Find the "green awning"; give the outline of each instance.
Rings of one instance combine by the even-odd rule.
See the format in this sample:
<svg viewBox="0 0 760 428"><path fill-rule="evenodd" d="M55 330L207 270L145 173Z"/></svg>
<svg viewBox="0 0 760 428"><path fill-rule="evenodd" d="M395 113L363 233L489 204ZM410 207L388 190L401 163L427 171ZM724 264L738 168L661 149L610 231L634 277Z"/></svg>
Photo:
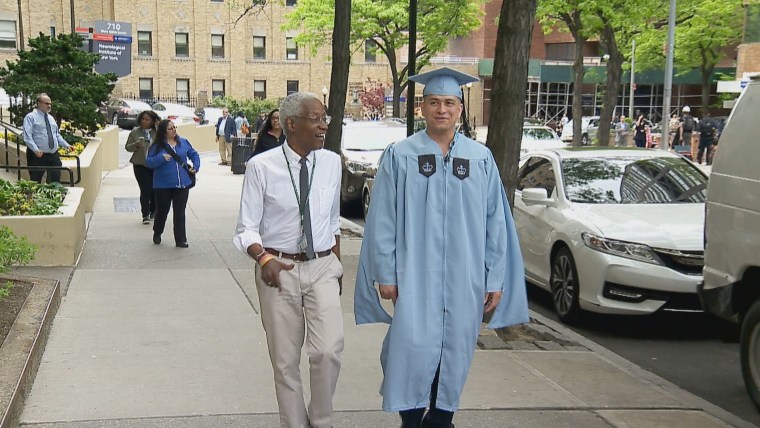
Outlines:
<svg viewBox="0 0 760 428"><path fill-rule="evenodd" d="M542 82L553 83L573 83L572 65L541 64L541 59L529 59L529 78L538 79ZM606 82L606 66L585 66L584 84L601 84ZM701 85L700 71L695 69L684 72L676 71L673 78L673 84L680 85ZM664 84L664 70L649 70L637 73L635 79L638 84ZM491 77L493 73L494 59L480 59L478 67L478 72L480 77ZM735 75L736 67L716 67L709 81L714 82L718 80L717 75L722 74ZM621 78L621 82L630 82L630 76L629 72L624 72Z"/></svg>

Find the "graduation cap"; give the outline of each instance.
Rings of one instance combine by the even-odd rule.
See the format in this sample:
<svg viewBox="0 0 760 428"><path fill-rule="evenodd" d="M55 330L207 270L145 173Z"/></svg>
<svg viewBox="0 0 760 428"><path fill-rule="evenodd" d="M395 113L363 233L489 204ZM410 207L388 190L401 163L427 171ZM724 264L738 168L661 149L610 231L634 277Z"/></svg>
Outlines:
<svg viewBox="0 0 760 428"><path fill-rule="evenodd" d="M447 67L438 69L409 77L409 80L425 85L423 92L423 96L430 95L456 96L462 98L461 86L467 83L480 81L478 78Z"/></svg>

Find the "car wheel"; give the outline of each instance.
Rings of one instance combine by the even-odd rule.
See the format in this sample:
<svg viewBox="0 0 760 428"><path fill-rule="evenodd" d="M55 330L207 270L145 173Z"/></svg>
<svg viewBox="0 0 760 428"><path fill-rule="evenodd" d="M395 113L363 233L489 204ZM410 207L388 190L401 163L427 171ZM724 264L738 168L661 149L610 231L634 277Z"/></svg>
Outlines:
<svg viewBox="0 0 760 428"><path fill-rule="evenodd" d="M740 356L743 379L747 390L756 407L760 410L760 300L754 303L744 317L741 330L740 347Z"/></svg>
<svg viewBox="0 0 760 428"><path fill-rule="evenodd" d="M118 126L118 115L116 114L115 113L112 117L112 124L116 126Z"/></svg>
<svg viewBox="0 0 760 428"><path fill-rule="evenodd" d="M553 306L561 321L567 323L571 323L577 320L580 314L579 299L579 284L577 272L573 256L568 248L565 247L560 249L554 257L552 261L550 281Z"/></svg>
<svg viewBox="0 0 760 428"><path fill-rule="evenodd" d="M363 215L365 219L366 220L369 208L370 200L370 194L369 190L365 190L363 193L362 197L362 201Z"/></svg>
<svg viewBox="0 0 760 428"><path fill-rule="evenodd" d="M587 134L583 134L582 137L582 146L586 146L589 145L589 139Z"/></svg>

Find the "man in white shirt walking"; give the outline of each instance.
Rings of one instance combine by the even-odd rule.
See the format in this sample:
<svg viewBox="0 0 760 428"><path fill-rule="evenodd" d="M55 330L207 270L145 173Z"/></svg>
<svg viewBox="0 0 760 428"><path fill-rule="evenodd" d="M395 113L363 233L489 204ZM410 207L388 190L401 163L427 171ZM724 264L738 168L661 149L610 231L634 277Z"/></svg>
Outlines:
<svg viewBox="0 0 760 428"><path fill-rule="evenodd" d="M36 98L37 108L25 116L23 124L23 138L27 148L27 165L31 167L43 167L47 166L58 167L63 166L57 152L60 146L68 150L72 148L60 134L59 129L54 117L50 113L52 106L52 101L46 93L40 93ZM60 182L61 169L38 169L29 171L30 181L42 182L43 175L47 172L48 176L48 182Z"/></svg>
<svg viewBox="0 0 760 428"><path fill-rule="evenodd" d="M329 118L320 99L312 93L295 93L284 99L279 112L287 143L251 159L247 162L238 221L233 244L256 261L256 279L261 308L262 323L266 332L270 358L272 362L281 426L288 428L328 428L332 426L333 398L340 369L343 346L343 319L340 304L340 282L343 272L340 256L339 190L341 177L340 156L323 148ZM311 401L306 409L299 366L305 337L310 366Z"/></svg>

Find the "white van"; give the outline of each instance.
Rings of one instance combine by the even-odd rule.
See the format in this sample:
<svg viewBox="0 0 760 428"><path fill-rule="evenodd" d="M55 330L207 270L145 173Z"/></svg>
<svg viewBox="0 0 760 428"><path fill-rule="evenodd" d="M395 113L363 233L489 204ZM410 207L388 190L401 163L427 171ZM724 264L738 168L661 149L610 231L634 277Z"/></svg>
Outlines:
<svg viewBox="0 0 760 428"><path fill-rule="evenodd" d="M760 79L753 79L741 95L726 124L714 160L708 186L705 223L705 250L704 283L699 286L699 294L705 311L740 324L741 362L743 376L748 392L756 406L760 409L760 166L760 142L758 138L757 116L760 109Z"/></svg>

